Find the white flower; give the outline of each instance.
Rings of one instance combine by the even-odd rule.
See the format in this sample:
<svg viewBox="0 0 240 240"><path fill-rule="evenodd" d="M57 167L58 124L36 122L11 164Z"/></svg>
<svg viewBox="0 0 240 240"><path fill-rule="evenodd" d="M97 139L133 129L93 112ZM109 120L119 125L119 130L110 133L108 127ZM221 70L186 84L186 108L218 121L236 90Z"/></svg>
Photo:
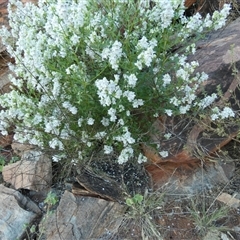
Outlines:
<svg viewBox="0 0 240 240"><path fill-rule="evenodd" d="M124 124L124 120L123 119L119 119L118 122L119 125L123 126Z"/></svg>
<svg viewBox="0 0 240 240"><path fill-rule="evenodd" d="M64 150L64 148L63 144L59 139L55 138L54 138L49 142L49 146L54 149L58 148L60 150Z"/></svg>
<svg viewBox="0 0 240 240"><path fill-rule="evenodd" d="M142 70L143 65L142 67L143 64L141 63L143 62L138 60L135 64L135 66L140 70Z"/></svg>
<svg viewBox="0 0 240 240"><path fill-rule="evenodd" d="M74 33L72 37L70 38L70 42L71 41L73 45L75 45L79 42L80 36L79 36Z"/></svg>
<svg viewBox="0 0 240 240"><path fill-rule="evenodd" d="M171 138L172 134L170 133L166 133L168 134L164 134L164 138L168 140Z"/></svg>
<svg viewBox="0 0 240 240"><path fill-rule="evenodd" d="M62 159L67 157L66 156L65 154L60 154L52 156L53 163L54 162L58 162Z"/></svg>
<svg viewBox="0 0 240 240"><path fill-rule="evenodd" d="M121 152L118 158L118 163L121 164L126 163L129 159L133 157L133 154L134 152L132 148L128 146L129 147L124 148Z"/></svg>
<svg viewBox="0 0 240 240"><path fill-rule="evenodd" d="M154 75L157 75L158 72L159 74L160 68L161 67L157 66L153 68L153 71Z"/></svg>
<svg viewBox="0 0 240 240"><path fill-rule="evenodd" d="M37 146L43 147L43 142L38 139L34 137L29 140L29 144L31 144Z"/></svg>
<svg viewBox="0 0 240 240"><path fill-rule="evenodd" d="M144 105L144 101L141 99L135 99L133 102L132 106L134 107L132 108L138 108L140 106Z"/></svg>
<svg viewBox="0 0 240 240"><path fill-rule="evenodd" d="M120 113L121 112L125 110L125 108L121 103L118 107Z"/></svg>
<svg viewBox="0 0 240 240"><path fill-rule="evenodd" d="M180 106L180 110L179 108L180 114L186 114L187 112L187 110L188 112L191 106L189 105L185 105L187 106Z"/></svg>
<svg viewBox="0 0 240 240"><path fill-rule="evenodd" d="M228 16L231 9L231 5L229 4L224 4L224 5L221 11L220 12L216 11L213 13L212 17L214 24L214 29L216 30L224 26L226 22L227 16Z"/></svg>
<svg viewBox="0 0 240 240"><path fill-rule="evenodd" d="M37 112L34 116L33 121L34 124L36 125L40 123L41 121L42 123L43 117L39 114Z"/></svg>
<svg viewBox="0 0 240 240"><path fill-rule="evenodd" d="M166 6L162 6L165 8L163 12L162 10L161 17L161 22L162 20L161 26L163 29L167 28L172 22L172 20L174 16L174 11L171 6L171 5L170 1L167 5L169 6L164 5Z"/></svg>
<svg viewBox="0 0 240 240"><path fill-rule="evenodd" d="M89 125L93 125L95 120L94 119L90 117L89 119L88 117L87 124Z"/></svg>
<svg viewBox="0 0 240 240"><path fill-rule="evenodd" d="M196 50L196 46L195 43L191 44L190 46L186 47L186 52L192 52L190 53L195 54Z"/></svg>
<svg viewBox="0 0 240 240"><path fill-rule="evenodd" d="M131 114L129 110L126 111L126 116L130 116L130 114Z"/></svg>
<svg viewBox="0 0 240 240"><path fill-rule="evenodd" d="M102 106L109 106L116 103L116 99L120 99L123 93L119 86L117 85L119 77L119 75L115 75L115 80L108 80L105 78L96 80L95 84L98 89L97 93L100 99L100 102Z"/></svg>
<svg viewBox="0 0 240 240"><path fill-rule="evenodd" d="M144 162L147 162L147 158L142 154L140 153L138 157L138 163L140 164Z"/></svg>
<svg viewBox="0 0 240 240"><path fill-rule="evenodd" d="M201 100L198 104L199 107L203 109L211 105L217 98L217 97L216 93L214 93L210 96L208 96Z"/></svg>
<svg viewBox="0 0 240 240"><path fill-rule="evenodd" d="M138 79L137 78L135 74L131 74L130 76L124 75L124 78L127 79L129 87L130 86L131 87L135 87Z"/></svg>
<svg viewBox="0 0 240 240"><path fill-rule="evenodd" d="M163 30L171 25L173 17L174 17L175 9L174 9L176 5L172 4L175 2L164 0L160 1L156 1L156 5L150 12L149 16L149 20L154 22L159 25L159 27L162 29L158 31L160 31ZM180 6L180 1L179 4Z"/></svg>
<svg viewBox="0 0 240 240"><path fill-rule="evenodd" d="M212 113L211 118L213 121L219 118L219 115L220 111L218 107L214 107L212 110L213 114Z"/></svg>
<svg viewBox="0 0 240 240"><path fill-rule="evenodd" d="M70 131L69 127L70 126L66 127L65 128L61 130L60 137L63 139L69 139L70 135L69 134L71 133L71 129Z"/></svg>
<svg viewBox="0 0 240 240"><path fill-rule="evenodd" d="M136 63L134 64L139 68L137 69L142 70L143 65L145 65L149 68L152 62L154 58L155 60L156 55L155 54L154 47L157 46L157 41L156 39L152 39L149 43L145 36L143 36L138 42L137 46L136 47L138 52L140 49L140 53L137 58L138 59Z"/></svg>
<svg viewBox="0 0 240 240"><path fill-rule="evenodd" d="M70 69L71 68L68 68L65 70L67 75L70 75L71 74Z"/></svg>
<svg viewBox="0 0 240 240"><path fill-rule="evenodd" d="M197 61L193 61L190 63L191 65L194 69L199 66L199 63Z"/></svg>
<svg viewBox="0 0 240 240"><path fill-rule="evenodd" d="M235 114L232 109L228 107L224 107L224 108L220 114L221 118L223 119L231 117L235 117Z"/></svg>
<svg viewBox="0 0 240 240"><path fill-rule="evenodd" d="M211 119L214 121L219 118L219 115L215 113L211 115Z"/></svg>
<svg viewBox="0 0 240 240"><path fill-rule="evenodd" d="M104 117L103 117L101 121L102 125L106 127L109 126L109 119Z"/></svg>
<svg viewBox="0 0 240 240"><path fill-rule="evenodd" d="M202 30L202 17L198 12L192 16L187 23L186 27L189 31L193 32L191 31L197 30L199 32L203 31Z"/></svg>
<svg viewBox="0 0 240 240"><path fill-rule="evenodd" d="M79 118L78 121L78 126L81 127L82 126L83 118Z"/></svg>
<svg viewBox="0 0 240 240"><path fill-rule="evenodd" d="M183 55L181 55L178 57L178 55L174 56L178 58L178 60L178 61L181 66L185 66L186 64L187 57Z"/></svg>
<svg viewBox="0 0 240 240"><path fill-rule="evenodd" d="M166 158L164 157L168 157L168 151L160 151L159 153L161 157Z"/></svg>
<svg viewBox="0 0 240 240"><path fill-rule="evenodd" d="M235 115L234 111L230 108L228 107L224 107L224 108L221 112L218 107L216 107L212 109L213 115L212 113L211 118L213 121L219 119L219 118L224 119L231 117L235 117Z"/></svg>
<svg viewBox="0 0 240 240"><path fill-rule="evenodd" d="M122 135L122 140L125 146L127 144L131 144L135 143L135 139L131 137L131 136L130 132L126 131L127 132Z"/></svg>
<svg viewBox="0 0 240 240"><path fill-rule="evenodd" d="M79 69L79 67L75 64L73 64L70 66L65 70L68 75L70 75L73 71L73 73L78 71Z"/></svg>
<svg viewBox="0 0 240 240"><path fill-rule="evenodd" d="M57 119L56 119L53 117L49 118L51 119L45 119L45 132L48 133L53 133L57 135L59 134L59 128L57 128L61 125L61 121Z"/></svg>
<svg viewBox="0 0 240 240"><path fill-rule="evenodd" d="M100 90L102 89L106 90L108 88L109 82L105 76L103 79L97 79L95 82L96 87Z"/></svg>
<svg viewBox="0 0 240 240"><path fill-rule="evenodd" d="M76 114L77 113L77 109L74 105L73 107L70 102L66 101L62 103L62 105L64 108L69 110L72 114Z"/></svg>
<svg viewBox="0 0 240 240"><path fill-rule="evenodd" d="M123 94L123 96L127 97L127 98L129 102L133 102L133 101L135 98L135 93L132 91L127 90L127 92L126 90Z"/></svg>
<svg viewBox="0 0 240 240"><path fill-rule="evenodd" d="M177 106L182 102L179 100L174 96L175 97L170 98L170 103L174 104L173 105Z"/></svg>
<svg viewBox="0 0 240 240"><path fill-rule="evenodd" d="M178 78L182 78L184 80L188 80L189 79L189 75L188 71L187 71L183 68L181 68L176 71L176 75Z"/></svg>
<svg viewBox="0 0 240 240"><path fill-rule="evenodd" d="M57 156L59 155L56 155L52 156L53 163L54 162L60 162L58 161L62 159Z"/></svg>
<svg viewBox="0 0 240 240"><path fill-rule="evenodd" d="M138 70L142 70L138 67L138 65L141 66L143 64L147 66L147 67L151 67L150 66L154 58L156 57L155 52L152 47L147 48L144 52L143 50L138 56L138 60L136 64L135 65L140 69Z"/></svg>
<svg viewBox="0 0 240 240"><path fill-rule="evenodd" d="M203 71L200 77L198 82L201 83L207 80L208 79L208 75L205 73Z"/></svg>
<svg viewBox="0 0 240 240"><path fill-rule="evenodd" d="M94 137L96 138L94 139L100 140L104 138L107 134L105 131L100 132L96 133Z"/></svg>
<svg viewBox="0 0 240 240"><path fill-rule="evenodd" d="M111 48L107 48L103 49L102 53L101 54L102 59L108 59L109 61L109 62L114 70L118 70L119 67L118 64L123 54L122 49L122 43L118 41L115 41L112 46Z"/></svg>
<svg viewBox="0 0 240 240"><path fill-rule="evenodd" d="M105 154L109 154L113 152L113 147L112 146L104 145L104 152Z"/></svg>
<svg viewBox="0 0 240 240"><path fill-rule="evenodd" d="M113 80L112 82L111 82L107 80L108 79L104 77L103 79L99 79L95 81L95 84L98 89L97 93L100 99L100 104L101 102L102 106L110 106L112 102L110 97L109 94L111 94L114 90L115 88Z"/></svg>
<svg viewBox="0 0 240 240"><path fill-rule="evenodd" d="M110 53L110 49L108 48L104 48L101 54L101 56L103 60L108 58Z"/></svg>
<svg viewBox="0 0 240 240"><path fill-rule="evenodd" d="M56 78L55 78L51 81L53 82L53 86L52 93L54 97L60 96L59 95L61 90L61 86L59 80Z"/></svg>
<svg viewBox="0 0 240 240"><path fill-rule="evenodd" d="M86 53L91 59L95 59L95 54L93 50L88 47L90 46L87 46L85 50Z"/></svg>
<svg viewBox="0 0 240 240"><path fill-rule="evenodd" d="M8 134L8 131L6 130L1 130L1 134L5 136L9 135Z"/></svg>
<svg viewBox="0 0 240 240"><path fill-rule="evenodd" d="M122 135L114 136L113 139L119 142L122 142L124 146L125 147L129 145L129 144L133 144L137 141L133 138L132 138L131 134L128 129L128 127L124 127L123 129L123 133Z"/></svg>
<svg viewBox="0 0 240 240"><path fill-rule="evenodd" d="M115 91L115 95L114 96L116 99L120 99L123 93L119 86L116 86Z"/></svg>
<svg viewBox="0 0 240 240"><path fill-rule="evenodd" d="M149 46L148 39L144 36L138 41L137 48L140 49L147 49Z"/></svg>
<svg viewBox="0 0 240 240"><path fill-rule="evenodd" d="M69 108L69 111L73 114L75 115L77 112L77 108L74 106L73 106Z"/></svg>
<svg viewBox="0 0 240 240"><path fill-rule="evenodd" d="M166 87L166 85L170 84L171 80L171 78L169 74L165 74L163 77L163 86Z"/></svg>
<svg viewBox="0 0 240 240"><path fill-rule="evenodd" d="M117 118L116 115L116 109L112 108L111 107L108 111L109 116L110 114L110 119L108 119L112 122L115 122Z"/></svg>
<svg viewBox="0 0 240 240"><path fill-rule="evenodd" d="M172 110L168 109L166 109L165 112L168 116L172 116L173 112L172 114Z"/></svg>

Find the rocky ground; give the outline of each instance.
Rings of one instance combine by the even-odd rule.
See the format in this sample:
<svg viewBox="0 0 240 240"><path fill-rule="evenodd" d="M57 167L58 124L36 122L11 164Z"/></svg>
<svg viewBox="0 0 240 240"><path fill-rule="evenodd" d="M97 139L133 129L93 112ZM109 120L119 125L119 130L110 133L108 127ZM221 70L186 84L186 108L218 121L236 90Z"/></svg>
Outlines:
<svg viewBox="0 0 240 240"><path fill-rule="evenodd" d="M215 164L217 170L213 176L226 179L220 183L208 179L208 186L203 185L204 191L180 194L179 190L188 188L192 190L192 185L185 186L178 185L175 189L168 185L169 181L157 191L150 191L146 196L146 200L141 207L129 208L122 202L107 199L102 196L87 191L83 192L74 176L60 179L54 175L60 176L61 166L51 166L51 162L47 156L35 150L27 148L21 156L21 160L14 163L10 163L4 168L2 173L4 180L1 181L0 190L0 239L128 239L143 239L143 231L151 239L162 239L166 240L175 239L223 240L232 239L240 239L240 193L239 189L240 177L239 145L232 141L222 149L229 154L217 158L222 160ZM125 176L125 182L134 180L139 182L141 186L137 189L131 188L137 192L145 190L146 184L142 181L142 177L137 175L132 167L131 174ZM108 177L113 179L126 172L112 164L108 164ZM2 157L11 159L16 154L5 148L1 150ZM200 181L205 181L205 176L192 173ZM153 228L160 232L161 237L154 237ZM207 174L211 175L216 170L209 168ZM98 187L104 186L98 181ZM122 185L121 180L118 185ZM114 193L115 198L118 195Z"/></svg>

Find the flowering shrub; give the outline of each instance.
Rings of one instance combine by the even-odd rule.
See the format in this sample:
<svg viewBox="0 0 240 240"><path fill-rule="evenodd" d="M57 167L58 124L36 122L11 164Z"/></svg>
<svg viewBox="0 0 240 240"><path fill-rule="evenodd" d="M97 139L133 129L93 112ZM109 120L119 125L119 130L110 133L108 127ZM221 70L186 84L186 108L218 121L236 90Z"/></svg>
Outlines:
<svg viewBox="0 0 240 240"><path fill-rule="evenodd" d="M226 4L220 12L215 12L211 18L208 14L203 20L199 13L187 19L184 15L184 0L98 0L78 0L74 1L62 0L40 0L38 6L28 3L24 5L20 1L11 0L9 4L9 17L10 31L5 28L1 29L1 35L9 53L17 61L9 67L14 73L11 77L13 88L11 92L0 96L0 105L5 109L1 111L1 122L0 127L3 134L7 134L9 127L15 125L15 139L20 142L27 142L45 149L51 147L53 155L53 159L57 161L63 158L71 157L72 161L78 162L88 158L99 146L105 154L117 154L117 161L121 164L134 157L140 163L147 160L139 151L138 144L147 141L147 132L154 118L164 114L169 116L190 113L195 109L205 109L218 97L215 93L199 101L195 93L207 76L204 72L193 74L198 62L187 62L186 55L195 52L194 40L209 30L221 28L225 23L230 7ZM224 108L224 113L216 112L217 116L225 116L229 112ZM178 53L171 50L179 47Z"/></svg>

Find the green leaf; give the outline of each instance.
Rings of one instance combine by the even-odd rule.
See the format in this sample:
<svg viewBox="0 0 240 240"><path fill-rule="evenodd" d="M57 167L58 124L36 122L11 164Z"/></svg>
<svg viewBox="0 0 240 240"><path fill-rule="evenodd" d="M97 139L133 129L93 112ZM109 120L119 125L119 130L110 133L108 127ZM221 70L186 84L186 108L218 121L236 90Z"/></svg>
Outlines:
<svg viewBox="0 0 240 240"><path fill-rule="evenodd" d="M134 202L137 202L135 203L141 204L143 200L143 196L139 194L136 194L134 197Z"/></svg>
<svg viewBox="0 0 240 240"><path fill-rule="evenodd" d="M134 206L134 202L132 198L127 198L126 200L126 204L131 207L133 204Z"/></svg>
<svg viewBox="0 0 240 240"><path fill-rule="evenodd" d="M47 205L53 206L58 202L58 198L56 194L51 192L49 192L45 200L44 199L44 203L49 204Z"/></svg>

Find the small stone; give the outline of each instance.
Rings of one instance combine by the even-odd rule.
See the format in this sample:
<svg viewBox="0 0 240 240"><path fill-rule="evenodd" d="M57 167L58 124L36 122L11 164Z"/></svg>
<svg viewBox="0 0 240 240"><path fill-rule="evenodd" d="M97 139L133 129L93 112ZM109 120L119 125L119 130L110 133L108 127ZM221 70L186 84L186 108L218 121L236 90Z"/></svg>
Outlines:
<svg viewBox="0 0 240 240"><path fill-rule="evenodd" d="M105 240L110 239L114 239L115 234L117 234L119 226L121 225L123 218L123 212L125 212L125 206L119 204L115 202L108 201L101 199L89 197L85 197L74 195L70 191L65 191L56 210L44 221L40 225L40 229L44 230L44 239L49 240L68 239L66 240L85 239L100 239Z"/></svg>
<svg viewBox="0 0 240 240"><path fill-rule="evenodd" d="M236 208L240 207L240 200L236 198L235 198L229 194L225 193L222 193L221 195L217 197L217 200L224 203L225 204L233 208L238 209Z"/></svg>
<svg viewBox="0 0 240 240"><path fill-rule="evenodd" d="M221 240L230 240L226 234L225 233L221 233Z"/></svg>
<svg viewBox="0 0 240 240"><path fill-rule="evenodd" d="M8 182L16 189L22 188L36 191L40 191L45 189L52 184L52 170L51 159L40 151L30 150L24 152L20 161L3 167L3 171L2 172L4 181Z"/></svg>
<svg viewBox="0 0 240 240"><path fill-rule="evenodd" d="M14 142L11 144L12 150L13 148L14 153L20 156L22 156L24 152L35 148L35 146L28 144L24 144L16 142Z"/></svg>
<svg viewBox="0 0 240 240"><path fill-rule="evenodd" d="M32 208L39 213L41 213L40 209L32 202L25 197L20 193L15 190L6 187L0 184L0 239L3 240L16 239L20 239L24 232L24 225L29 224L34 220L38 213L31 212ZM26 209L23 208L26 207Z"/></svg>
<svg viewBox="0 0 240 240"><path fill-rule="evenodd" d="M210 230L203 239L204 240L211 240L209 239L214 240L221 240L220 236L220 232L217 230Z"/></svg>

